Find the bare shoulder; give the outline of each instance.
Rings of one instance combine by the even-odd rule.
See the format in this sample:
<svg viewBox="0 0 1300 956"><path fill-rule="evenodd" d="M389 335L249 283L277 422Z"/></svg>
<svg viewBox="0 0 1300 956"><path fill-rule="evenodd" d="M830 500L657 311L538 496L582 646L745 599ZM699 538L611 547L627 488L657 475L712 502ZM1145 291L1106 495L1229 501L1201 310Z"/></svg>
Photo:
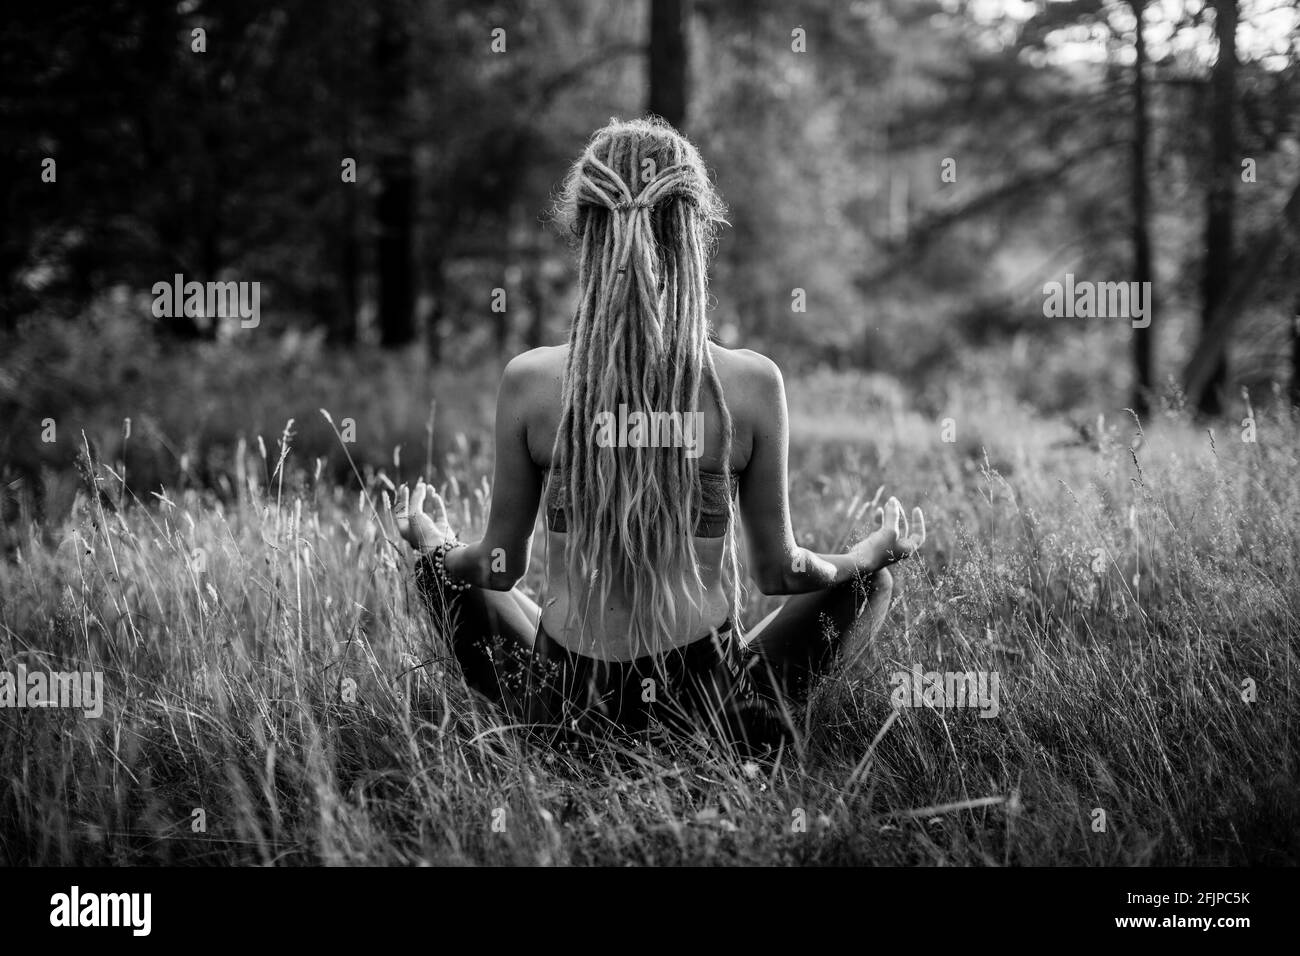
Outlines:
<svg viewBox="0 0 1300 956"><path fill-rule="evenodd" d="M779 368L773 360L761 353L748 349L728 349L712 344L712 357L729 404L734 407L739 403L751 408L767 406L778 398L783 390L783 379Z"/></svg>
<svg viewBox="0 0 1300 956"><path fill-rule="evenodd" d="M544 376L551 373L562 374L567 346L544 346L531 349L514 356L505 366L505 377L520 380L535 376Z"/></svg>
<svg viewBox="0 0 1300 956"><path fill-rule="evenodd" d="M566 346L550 346L531 349L516 356L507 363L502 376L501 397L526 404L536 402L555 390L563 376Z"/></svg>
<svg viewBox="0 0 1300 956"><path fill-rule="evenodd" d="M535 348L515 356L507 364L503 373L498 400L498 421L510 421L524 439L534 462L541 467L548 467L562 400L562 383L568 346Z"/></svg>
<svg viewBox="0 0 1300 956"><path fill-rule="evenodd" d="M781 372L775 362L761 353L748 349L728 349L711 344L711 353L734 425L733 470L744 471L750 461L756 441L769 439L775 431L779 433L786 418L784 388Z"/></svg>

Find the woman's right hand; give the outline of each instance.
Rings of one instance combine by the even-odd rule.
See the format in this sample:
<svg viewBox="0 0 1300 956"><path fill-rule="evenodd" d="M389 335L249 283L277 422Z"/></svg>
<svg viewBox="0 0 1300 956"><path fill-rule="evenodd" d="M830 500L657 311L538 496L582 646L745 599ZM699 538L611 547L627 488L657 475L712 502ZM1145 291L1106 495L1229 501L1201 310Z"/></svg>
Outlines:
<svg viewBox="0 0 1300 956"><path fill-rule="evenodd" d="M412 493L405 483L397 490L393 513L397 529L401 537L419 552L428 551L449 540L455 540L455 535L449 525L444 503L432 486L426 484L421 476ZM426 497L432 508L432 514L425 510Z"/></svg>
<svg viewBox="0 0 1300 956"><path fill-rule="evenodd" d="M859 568L866 573L873 573L911 556L921 548L926 539L926 529L923 513L919 507L913 509L910 525L898 498L890 496L884 508L876 508L875 517L881 524L849 551L857 560Z"/></svg>

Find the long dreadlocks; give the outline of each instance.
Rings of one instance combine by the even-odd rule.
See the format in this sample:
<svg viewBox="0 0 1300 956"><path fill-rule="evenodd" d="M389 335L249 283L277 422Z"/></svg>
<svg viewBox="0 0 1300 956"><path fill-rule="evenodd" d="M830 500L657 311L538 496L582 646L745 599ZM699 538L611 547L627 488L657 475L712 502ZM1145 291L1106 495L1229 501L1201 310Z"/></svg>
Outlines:
<svg viewBox="0 0 1300 956"><path fill-rule="evenodd" d="M734 428L709 351L709 327L706 317L707 262L724 210L696 148L664 121L649 119L610 123L596 133L565 179L560 211L577 237L579 299L572 325L554 458L566 477L567 538L565 556L573 614L581 613L581 629L600 623L616 579L630 599L632 646L652 654L673 625L678 601L683 597L698 609L703 586L693 542L694 518L701 499L698 458L668 447L610 448L594 440L599 417L623 405L638 411L698 412L701 388L709 388L723 416L723 463L729 462ZM739 585L733 512L724 548L724 568L730 579L734 614Z"/></svg>

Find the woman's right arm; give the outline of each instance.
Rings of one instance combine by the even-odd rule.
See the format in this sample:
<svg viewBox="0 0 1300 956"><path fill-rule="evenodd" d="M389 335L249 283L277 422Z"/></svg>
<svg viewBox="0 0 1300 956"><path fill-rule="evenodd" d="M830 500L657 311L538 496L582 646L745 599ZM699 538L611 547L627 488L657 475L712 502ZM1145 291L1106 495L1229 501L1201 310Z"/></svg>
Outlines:
<svg viewBox="0 0 1300 956"><path fill-rule="evenodd" d="M753 416L751 457L740 481L740 510L749 544L750 571L759 590L766 595L789 595L821 590L876 571L912 554L925 539L924 520L919 508L914 511L917 528L911 535L897 499L891 498L879 515L883 525L845 554L822 554L797 545L792 527L788 497L788 411L783 380L779 368L767 357L751 352L751 370L745 377L743 401Z"/></svg>

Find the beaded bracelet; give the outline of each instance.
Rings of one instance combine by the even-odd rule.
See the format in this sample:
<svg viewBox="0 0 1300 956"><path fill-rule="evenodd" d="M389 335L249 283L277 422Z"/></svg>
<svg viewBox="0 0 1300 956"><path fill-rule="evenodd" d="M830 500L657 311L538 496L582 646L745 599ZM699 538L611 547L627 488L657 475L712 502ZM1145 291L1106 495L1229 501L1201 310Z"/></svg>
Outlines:
<svg viewBox="0 0 1300 956"><path fill-rule="evenodd" d="M445 567L445 555L456 548L467 547L464 543L454 539L448 539L432 549L432 565L436 579L440 585L454 592L462 592L467 590L471 587L471 583L462 579L453 579Z"/></svg>

